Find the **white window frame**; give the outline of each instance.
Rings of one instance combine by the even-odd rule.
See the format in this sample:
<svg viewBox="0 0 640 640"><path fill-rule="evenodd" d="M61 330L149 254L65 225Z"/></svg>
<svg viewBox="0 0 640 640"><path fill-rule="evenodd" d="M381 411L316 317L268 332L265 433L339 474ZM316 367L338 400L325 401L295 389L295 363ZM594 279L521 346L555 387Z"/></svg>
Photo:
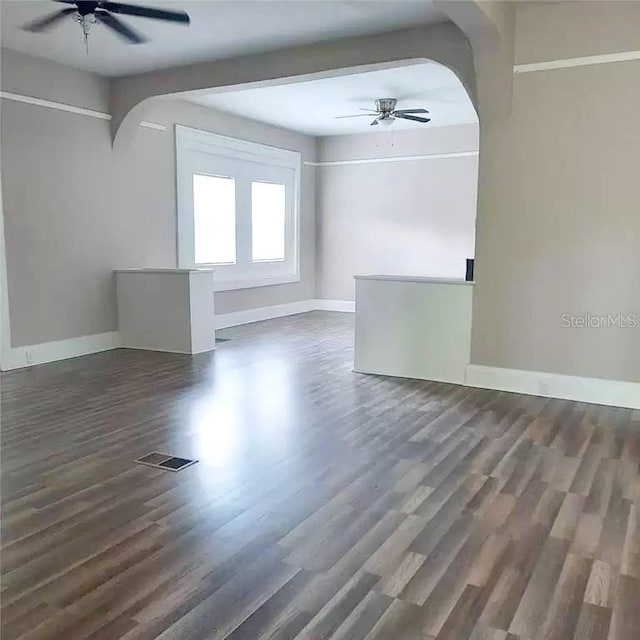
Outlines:
<svg viewBox="0 0 640 640"><path fill-rule="evenodd" d="M182 268L215 268L214 291L222 291L296 282L300 281L299 235L301 168L301 153L211 133L175 124L177 240L177 267ZM236 182L236 264L230 265L195 263L195 249L193 203L193 173L198 173L234 177ZM247 247L251 248L251 203L240 183L245 184L253 179L286 184L285 243L285 261L253 261Z"/></svg>

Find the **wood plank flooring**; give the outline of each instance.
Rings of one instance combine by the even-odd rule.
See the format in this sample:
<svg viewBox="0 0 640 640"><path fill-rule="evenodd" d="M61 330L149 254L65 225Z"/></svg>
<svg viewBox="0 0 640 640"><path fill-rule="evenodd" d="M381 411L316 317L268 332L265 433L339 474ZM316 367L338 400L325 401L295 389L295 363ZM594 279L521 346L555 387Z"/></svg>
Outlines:
<svg viewBox="0 0 640 640"><path fill-rule="evenodd" d="M351 372L353 316L318 312L228 330L216 353L194 357L120 350L2 375L2 640L572 640L639 640L640 628L640 412L424 382L362 375ZM133 460L154 450L200 459L198 464L176 474L134 464Z"/></svg>

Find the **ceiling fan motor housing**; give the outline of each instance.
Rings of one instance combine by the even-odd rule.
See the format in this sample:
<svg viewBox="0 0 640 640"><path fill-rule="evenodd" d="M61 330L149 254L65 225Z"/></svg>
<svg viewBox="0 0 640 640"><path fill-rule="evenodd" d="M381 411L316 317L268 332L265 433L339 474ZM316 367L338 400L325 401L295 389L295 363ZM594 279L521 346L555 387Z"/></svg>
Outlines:
<svg viewBox="0 0 640 640"><path fill-rule="evenodd" d="M97 8L99 8L99 1L94 1L80 0L74 4L76 4L77 11L81 16L85 16L94 13Z"/></svg>
<svg viewBox="0 0 640 640"><path fill-rule="evenodd" d="M391 98L385 98L383 99L378 99L375 101L376 109L384 115L389 114L394 111L398 100Z"/></svg>

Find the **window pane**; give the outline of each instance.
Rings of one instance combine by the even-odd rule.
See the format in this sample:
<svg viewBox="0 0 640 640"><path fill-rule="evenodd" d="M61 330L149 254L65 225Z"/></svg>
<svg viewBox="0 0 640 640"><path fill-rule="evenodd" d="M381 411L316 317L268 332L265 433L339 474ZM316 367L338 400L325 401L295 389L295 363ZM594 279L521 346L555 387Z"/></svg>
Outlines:
<svg viewBox="0 0 640 640"><path fill-rule="evenodd" d="M285 259L285 185L281 184L262 182L251 182L252 220L252 261L281 261Z"/></svg>
<svg viewBox="0 0 640 640"><path fill-rule="evenodd" d="M235 218L236 214L235 195L235 182L234 178L205 175L193 174L193 193L195 256L195 264L205 264L236 263L236 241Z"/></svg>

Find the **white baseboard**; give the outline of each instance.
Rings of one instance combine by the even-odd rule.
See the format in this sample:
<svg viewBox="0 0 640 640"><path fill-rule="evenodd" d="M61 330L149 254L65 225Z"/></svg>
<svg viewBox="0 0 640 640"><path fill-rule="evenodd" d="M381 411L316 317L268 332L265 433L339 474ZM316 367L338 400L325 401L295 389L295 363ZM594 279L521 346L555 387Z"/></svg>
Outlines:
<svg viewBox="0 0 640 640"><path fill-rule="evenodd" d="M116 331L44 343L12 348L3 356L3 370L16 369L100 352L120 347L122 343L120 333Z"/></svg>
<svg viewBox="0 0 640 640"><path fill-rule="evenodd" d="M471 364L467 368L465 384L469 386L505 391L605 405L635 409L640 409L640 383L573 376L524 370L510 369Z"/></svg>
<svg viewBox="0 0 640 640"><path fill-rule="evenodd" d="M216 349L210 349L205 351L197 352L192 352L184 350L168 349L164 349L148 347L130 346L123 342L119 347L113 347L115 348L119 348L135 350L140 351L149 351L163 353L167 353L183 355L197 355L197 353L211 352Z"/></svg>
<svg viewBox="0 0 640 640"><path fill-rule="evenodd" d="M270 306L219 315L216 316L215 327L219 329L235 326L302 313L319 310L324 311L355 312L355 302L351 301L337 300L311 299L290 303Z"/></svg>
<svg viewBox="0 0 640 640"><path fill-rule="evenodd" d="M281 317L303 313L315 310L315 300L304 300L296 302L263 307L224 314L216 315L215 324L215 328L219 329L246 324Z"/></svg>
<svg viewBox="0 0 640 640"><path fill-rule="evenodd" d="M316 299L315 301L316 305L316 310L328 311L347 312L351 313L355 312L355 301L343 300Z"/></svg>

